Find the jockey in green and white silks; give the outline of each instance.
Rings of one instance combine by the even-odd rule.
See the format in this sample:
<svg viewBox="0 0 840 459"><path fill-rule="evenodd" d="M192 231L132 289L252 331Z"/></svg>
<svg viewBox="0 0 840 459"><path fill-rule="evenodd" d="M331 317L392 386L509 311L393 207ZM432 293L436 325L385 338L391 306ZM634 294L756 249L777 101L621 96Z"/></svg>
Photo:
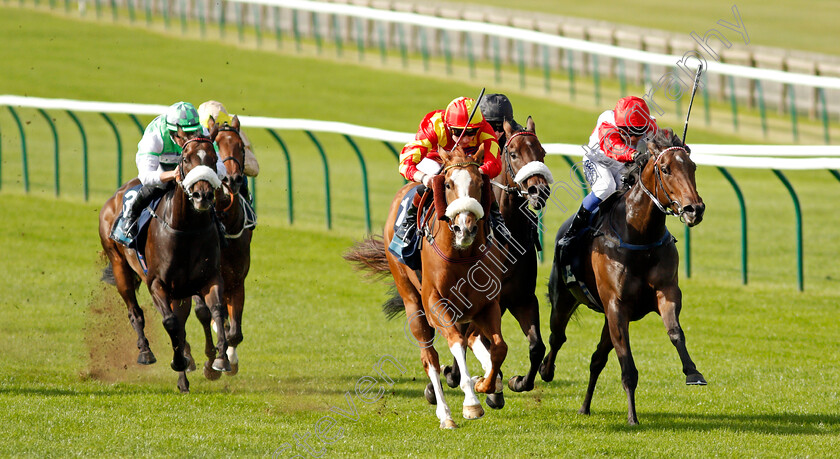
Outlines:
<svg viewBox="0 0 840 459"><path fill-rule="evenodd" d="M139 143L135 159L138 170L138 177L143 186L131 197L127 192L121 220L117 221L112 231L111 238L127 246L136 238L138 229L135 223L143 208L147 206L156 198L164 194L169 182L177 179L176 168L180 162L182 149L175 140L179 129L184 133L184 140L209 135L208 131L200 125L198 112L193 105L187 102L179 102L169 107L165 113L157 117L147 126ZM226 177L226 168L219 158L216 165L216 172L220 179Z"/></svg>

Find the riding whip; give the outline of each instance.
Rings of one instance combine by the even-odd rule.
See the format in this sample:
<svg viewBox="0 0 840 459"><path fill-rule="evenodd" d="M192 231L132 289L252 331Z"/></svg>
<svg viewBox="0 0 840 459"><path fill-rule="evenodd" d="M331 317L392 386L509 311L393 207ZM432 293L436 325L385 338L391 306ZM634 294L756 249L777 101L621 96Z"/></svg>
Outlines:
<svg viewBox="0 0 840 459"><path fill-rule="evenodd" d="M700 63L697 70L694 81L690 100L687 112L686 117L683 135L682 141L684 146L687 133L689 118L694 99L698 85L701 75L703 67L702 63Z"/></svg>
<svg viewBox="0 0 840 459"><path fill-rule="evenodd" d="M481 92L476 100L475 105L467 121L468 126L476 111L479 107L480 102L485 92L485 88L482 88ZM466 125L461 133L461 134L457 140L453 149L459 145L461 140L463 136L466 131Z"/></svg>

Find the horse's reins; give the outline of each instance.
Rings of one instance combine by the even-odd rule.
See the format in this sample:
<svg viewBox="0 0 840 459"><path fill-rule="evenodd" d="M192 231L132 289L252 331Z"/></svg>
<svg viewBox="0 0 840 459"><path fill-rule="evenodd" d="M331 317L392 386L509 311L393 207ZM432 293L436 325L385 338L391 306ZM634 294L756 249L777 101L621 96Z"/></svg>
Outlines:
<svg viewBox="0 0 840 459"><path fill-rule="evenodd" d="M640 176L639 181L639 185L646 195L650 198L660 211L669 216L678 216L682 222L685 211L680 202L673 199L665 188L663 180L661 176L661 168L658 163L660 159L664 156L664 153L670 150L679 150L686 151L684 147L673 146L663 150L657 155L654 156L654 173L658 187L656 194L650 191L644 184ZM658 189L660 188L669 202L663 206L658 197ZM672 204L677 206L677 212L671 209Z"/></svg>
<svg viewBox="0 0 840 459"><path fill-rule="evenodd" d="M526 198L530 196L528 192L522 188L524 186L514 181L516 175L511 162L509 146L514 138L518 136L531 136L537 138L536 134L529 131L520 131L515 133L514 133L508 138L506 140L502 153L507 174L515 184L515 186L508 186L491 179L491 184L503 190L507 193L521 197Z"/></svg>

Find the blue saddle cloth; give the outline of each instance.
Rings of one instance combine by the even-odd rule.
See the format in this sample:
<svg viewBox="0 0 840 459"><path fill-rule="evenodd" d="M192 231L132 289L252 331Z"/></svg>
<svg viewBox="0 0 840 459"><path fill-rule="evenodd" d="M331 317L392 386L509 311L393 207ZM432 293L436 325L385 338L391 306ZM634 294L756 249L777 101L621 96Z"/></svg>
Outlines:
<svg viewBox="0 0 840 459"><path fill-rule="evenodd" d="M420 269L421 265L421 259L420 246L421 238L416 226L406 235L406 241L401 241L395 236L390 243L388 249L399 261L414 270ZM422 185L418 184L407 192L401 201L395 222L394 228L395 234L405 219L407 210L411 207L414 200L421 186ZM422 214L418 209L418 219Z"/></svg>
<svg viewBox="0 0 840 459"><path fill-rule="evenodd" d="M153 217L152 213L160 202L162 198L162 195L152 200L148 206L142 210L137 220L138 230L137 235L128 247L134 250L140 262L145 274L147 269L144 257L145 246L148 234L148 229L149 223ZM123 207L125 209L126 201L134 197L143 185L141 184L133 187L126 191L123 197Z"/></svg>

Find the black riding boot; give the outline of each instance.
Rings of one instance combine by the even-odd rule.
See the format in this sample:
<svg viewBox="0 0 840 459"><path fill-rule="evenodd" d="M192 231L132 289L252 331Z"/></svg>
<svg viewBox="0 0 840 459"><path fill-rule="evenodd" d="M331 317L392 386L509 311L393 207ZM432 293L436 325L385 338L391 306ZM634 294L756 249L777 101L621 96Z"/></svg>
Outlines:
<svg viewBox="0 0 840 459"><path fill-rule="evenodd" d="M580 207L571 225L563 236L557 243L557 247L566 247L576 238L577 234L589 224L589 220L591 216L591 212L583 207Z"/></svg>
<svg viewBox="0 0 840 459"><path fill-rule="evenodd" d="M411 203L406 211L405 217L401 225L396 230L394 236L394 241L400 241L404 245L413 239L413 233L416 232L417 216L418 208Z"/></svg>
<svg viewBox="0 0 840 459"><path fill-rule="evenodd" d="M494 202L490 207L489 220L494 236L500 244L505 245L510 243L512 238L510 231L505 225L504 220L499 208L498 204Z"/></svg>
<svg viewBox="0 0 840 459"><path fill-rule="evenodd" d="M126 246L127 246L136 238L138 230L137 220L143 208L147 207L157 196L165 191L164 189L143 185L132 200L124 204L123 214L120 221L115 224L110 236L114 240Z"/></svg>

